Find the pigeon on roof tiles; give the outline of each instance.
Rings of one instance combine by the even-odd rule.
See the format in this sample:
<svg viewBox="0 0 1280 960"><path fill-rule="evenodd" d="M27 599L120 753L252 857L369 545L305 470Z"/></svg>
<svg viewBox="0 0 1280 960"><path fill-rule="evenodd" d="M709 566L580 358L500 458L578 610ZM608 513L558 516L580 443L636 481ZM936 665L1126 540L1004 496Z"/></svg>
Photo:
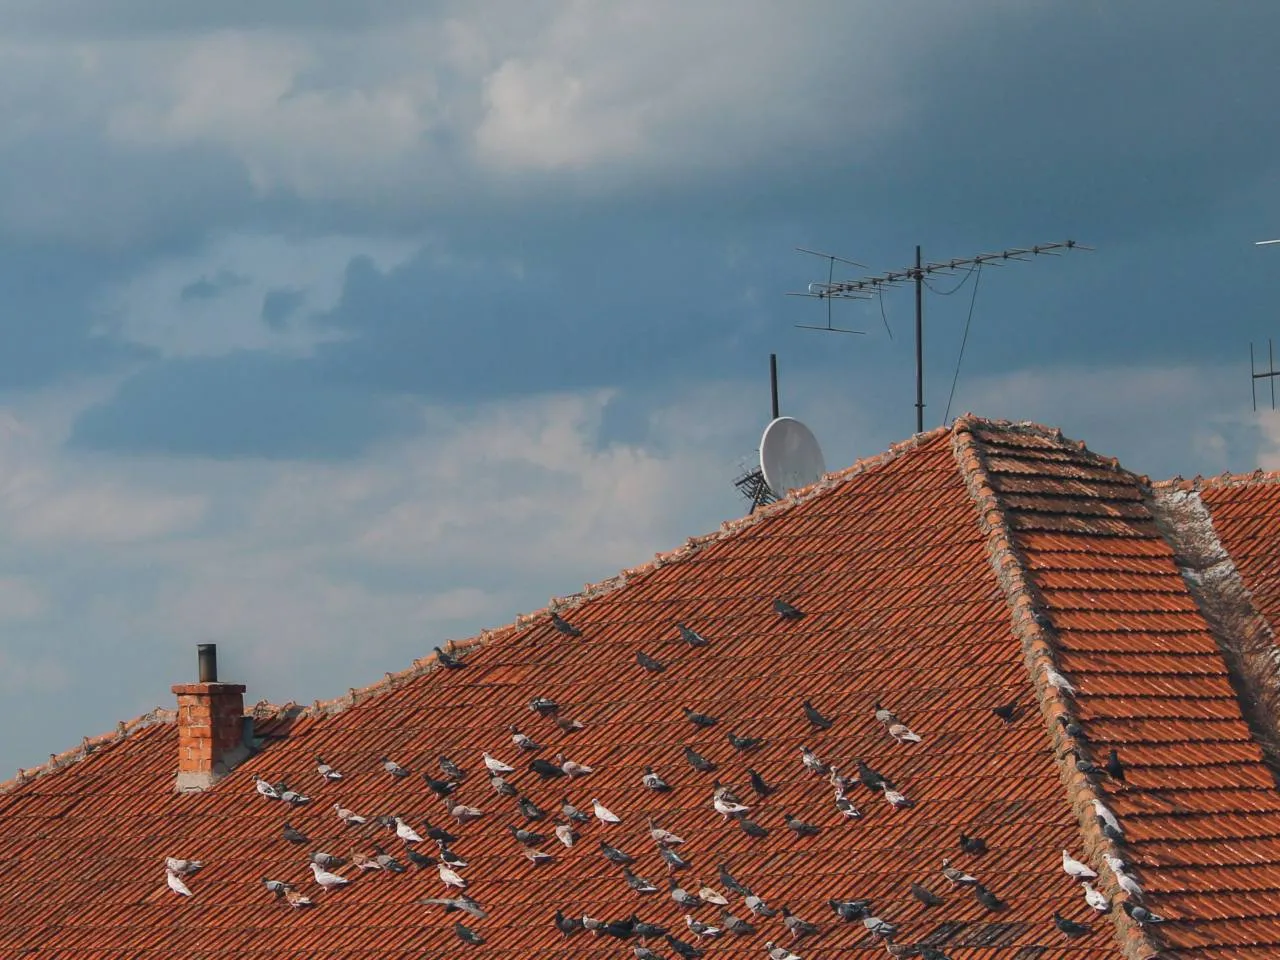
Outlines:
<svg viewBox="0 0 1280 960"><path fill-rule="evenodd" d="M744 898L744 905L753 913L760 916L769 917L777 916L777 910L771 907L758 895L753 894Z"/></svg>
<svg viewBox="0 0 1280 960"><path fill-rule="evenodd" d="M496 774L489 777L489 783L492 790L501 796L512 798L518 796L518 791L515 786Z"/></svg>
<svg viewBox="0 0 1280 960"><path fill-rule="evenodd" d="M354 810L349 810L341 804L333 804L334 813L338 813L338 819L347 824L348 827L358 826L358 824L369 822L369 818L363 817Z"/></svg>
<svg viewBox="0 0 1280 960"><path fill-rule="evenodd" d="M531 821L539 821L545 818L546 814L535 802L526 796L520 796L517 801L517 808L521 814Z"/></svg>
<svg viewBox="0 0 1280 960"><path fill-rule="evenodd" d="M694 935L704 939L713 939L719 937L723 931L718 927L703 922L696 919L690 914L685 914L685 922L687 927Z"/></svg>
<svg viewBox="0 0 1280 960"><path fill-rule="evenodd" d="M709 640L691 628L682 623L676 624L682 640L692 648L698 648L708 646Z"/></svg>
<svg viewBox="0 0 1280 960"><path fill-rule="evenodd" d="M764 738L744 736L740 736L733 732L729 732L727 735L728 742L737 750L741 752L749 752L758 749L767 742Z"/></svg>
<svg viewBox="0 0 1280 960"><path fill-rule="evenodd" d="M554 917L555 925L562 935L567 938L572 936L584 928L581 919L564 915L561 909L557 909Z"/></svg>
<svg viewBox="0 0 1280 960"><path fill-rule="evenodd" d="M701 899L695 894L682 887L674 877L669 877L668 883L671 899L683 907L694 909L702 905Z"/></svg>
<svg viewBox="0 0 1280 960"><path fill-rule="evenodd" d="M452 843L457 841L458 837L443 828L434 826L429 819L424 819L423 824L424 828L423 833L429 839L446 843Z"/></svg>
<svg viewBox="0 0 1280 960"><path fill-rule="evenodd" d="M453 929L456 937L469 945L477 946L481 945L485 942L485 938L480 934L468 927L460 921L456 921Z"/></svg>
<svg viewBox="0 0 1280 960"><path fill-rule="evenodd" d="M374 845L375 859L379 864L383 870L394 873L403 873L408 869L393 856L389 854L378 845Z"/></svg>
<svg viewBox="0 0 1280 960"><path fill-rule="evenodd" d="M423 868L435 866L440 862L436 858L423 854L409 846L405 852L408 859L416 866Z"/></svg>
<svg viewBox="0 0 1280 960"><path fill-rule="evenodd" d="M255 788L258 794L269 799L280 799L279 794L271 783L259 777L255 781Z"/></svg>
<svg viewBox="0 0 1280 960"><path fill-rule="evenodd" d="M886 951L891 957L898 958L906 958L918 956L919 950L915 944L898 944L890 940L885 940L884 943Z"/></svg>
<svg viewBox="0 0 1280 960"><path fill-rule="evenodd" d="M353 850L350 858L352 865L356 867L360 872L375 871L379 871L383 869L382 864L375 858L357 851Z"/></svg>
<svg viewBox="0 0 1280 960"><path fill-rule="evenodd" d="M661 956L648 947L643 944L633 944L632 947L633 956L638 960L662 960Z"/></svg>
<svg viewBox="0 0 1280 960"><path fill-rule="evenodd" d="M580 720L573 719L556 714L554 720L558 728L565 734L571 734L584 728L584 724Z"/></svg>
<svg viewBox="0 0 1280 960"><path fill-rule="evenodd" d="M594 772L594 768L589 766L567 758L563 753L556 753L556 760L559 764L562 771L569 777L580 777L589 775Z"/></svg>
<svg viewBox="0 0 1280 960"><path fill-rule="evenodd" d="M437 905L442 906L446 914L457 911L464 912L478 919L484 919L488 918L488 912L472 896L462 893L455 897L420 898L416 903L424 905Z"/></svg>
<svg viewBox="0 0 1280 960"><path fill-rule="evenodd" d="M639 894L646 895L652 894L658 892L658 887L651 882L633 873L630 869L624 868L623 873L624 880L629 888Z"/></svg>
<svg viewBox="0 0 1280 960"><path fill-rule="evenodd" d="M465 771L461 768L450 758L444 754L440 754L437 760L438 766L442 773L449 779L453 781L462 781L466 776Z"/></svg>
<svg viewBox="0 0 1280 960"><path fill-rule="evenodd" d="M959 846L963 852L973 855L980 855L987 852L987 846L984 840L980 837L972 837L961 831L959 838Z"/></svg>
<svg viewBox="0 0 1280 960"><path fill-rule="evenodd" d="M262 877L261 881L268 891L274 893L278 897L282 895L291 886L288 882Z"/></svg>
<svg viewBox="0 0 1280 960"><path fill-rule="evenodd" d="M805 614L799 609L782 598L776 598L773 602L773 608L780 618L786 620L797 620L803 618Z"/></svg>
<svg viewBox="0 0 1280 960"><path fill-rule="evenodd" d="M630 939L633 935L634 925L633 921L629 919L623 920L614 920L606 922L601 928L600 933L622 940Z"/></svg>
<svg viewBox="0 0 1280 960"><path fill-rule="evenodd" d="M1062 692L1073 694L1077 693L1076 687L1064 676L1050 665L1045 664L1043 672L1047 683L1052 687Z"/></svg>
<svg viewBox="0 0 1280 960"><path fill-rule="evenodd" d="M605 859L618 864L631 864L635 862L635 858L601 839L598 842L600 850Z"/></svg>
<svg viewBox="0 0 1280 960"><path fill-rule="evenodd" d="M862 918L863 925L873 936L877 936L887 941L891 941L897 936L898 928L895 924L869 914Z"/></svg>
<svg viewBox="0 0 1280 960"><path fill-rule="evenodd" d="M803 960L800 956L783 947L777 945L772 941L766 941L764 947L765 951L771 960Z"/></svg>
<svg viewBox="0 0 1280 960"><path fill-rule="evenodd" d="M1125 782L1125 769L1123 764L1120 760L1116 748L1111 748L1105 765L1105 769L1109 776L1120 782Z"/></svg>
<svg viewBox="0 0 1280 960"><path fill-rule="evenodd" d="M668 946L685 960L696 960L704 954L703 950L693 945L667 934L665 937Z"/></svg>
<svg viewBox="0 0 1280 960"><path fill-rule="evenodd" d="M537 696L530 700L528 704L529 710L543 716L548 716L556 714L559 710L559 706L557 702L547 697Z"/></svg>
<svg viewBox="0 0 1280 960"><path fill-rule="evenodd" d="M1076 879L1096 879L1098 874L1086 864L1071 857L1068 851L1064 849L1062 853L1062 869L1070 876Z"/></svg>
<svg viewBox="0 0 1280 960"><path fill-rule="evenodd" d="M1055 926L1065 935L1070 938L1077 938L1092 932L1089 926L1071 920L1062 916L1058 911L1054 911L1052 916Z"/></svg>
<svg viewBox="0 0 1280 960"><path fill-rule="evenodd" d="M612 824L618 824L622 822L620 817L601 804L597 799L593 798L591 802L593 806L593 812L597 819L603 823Z"/></svg>
<svg viewBox="0 0 1280 960"><path fill-rule="evenodd" d="M1141 887L1135 878L1126 870L1113 868L1113 873L1120 889L1127 894L1134 897L1139 897L1143 895Z"/></svg>
<svg viewBox="0 0 1280 960"><path fill-rule="evenodd" d="M313 872L315 882L324 889L328 890L340 886L348 884L350 881L344 877L326 870L318 864L312 863L310 866Z"/></svg>
<svg viewBox="0 0 1280 960"><path fill-rule="evenodd" d="M892 782L868 765L861 759L855 759L858 780L871 792L882 790L886 782L892 787Z"/></svg>
<svg viewBox="0 0 1280 960"><path fill-rule="evenodd" d="M843 793L837 792L834 797L834 803L838 812L844 817L850 819L860 819L862 815L860 811Z"/></svg>
<svg viewBox="0 0 1280 960"><path fill-rule="evenodd" d="M1101 913L1109 912L1111 905L1109 898L1103 893L1095 889L1087 882L1082 882L1081 885L1086 902L1093 909Z"/></svg>
<svg viewBox="0 0 1280 960"><path fill-rule="evenodd" d="M951 960L943 950L924 944L918 944L921 960Z"/></svg>
<svg viewBox="0 0 1280 960"><path fill-rule="evenodd" d="M569 800L567 796L561 798L561 804L560 808L562 813L568 820L577 822L586 823L590 821L590 817L586 814L576 808Z"/></svg>
<svg viewBox="0 0 1280 960"><path fill-rule="evenodd" d="M860 781L857 777L845 777L839 774L838 769L832 765L827 768L828 782L836 793L846 793L855 786L859 785Z"/></svg>
<svg viewBox="0 0 1280 960"><path fill-rule="evenodd" d="M820 827L799 819L788 813L784 813L784 820L786 827L799 837L809 837L816 836L820 831Z"/></svg>
<svg viewBox="0 0 1280 960"><path fill-rule="evenodd" d="M461 823L480 818L484 815L482 809L467 805L444 797L443 802L448 813Z"/></svg>
<svg viewBox="0 0 1280 960"><path fill-rule="evenodd" d="M298 844L307 844L309 841L305 834L295 828L290 823L284 822L282 829L282 835L285 840L291 843Z"/></svg>
<svg viewBox="0 0 1280 960"><path fill-rule="evenodd" d="M438 865L438 873L442 882L448 886L465 889L467 885L467 881L463 878L453 869L443 862Z"/></svg>
<svg viewBox="0 0 1280 960"><path fill-rule="evenodd" d="M314 905L311 899L297 890L291 887L284 892L283 899L294 909L302 909Z"/></svg>
<svg viewBox="0 0 1280 960"><path fill-rule="evenodd" d="M649 656L642 651L636 651L636 658L637 664L647 671L655 673L660 673L664 672L666 668L664 664L654 658Z"/></svg>
<svg viewBox="0 0 1280 960"><path fill-rule="evenodd" d="M667 865L670 873L689 868L692 863L682 857L672 848L665 846L659 846L659 852L660 856Z"/></svg>
<svg viewBox="0 0 1280 960"><path fill-rule="evenodd" d="M934 907L943 905L945 903L944 899L920 884L913 882L909 887L911 894L918 900L927 907Z"/></svg>
<svg viewBox="0 0 1280 960"><path fill-rule="evenodd" d="M718 864L717 877L720 883L728 890L740 896L745 897L751 895L751 890L735 878L729 871L725 863Z"/></svg>
<svg viewBox="0 0 1280 960"><path fill-rule="evenodd" d="M317 774L324 780L337 780L342 779L342 774L331 765L327 763L318 755L315 756Z"/></svg>
<svg viewBox="0 0 1280 960"><path fill-rule="evenodd" d="M914 806L914 802L897 790L890 787L888 781L882 781L881 786L885 800L895 808L909 808Z"/></svg>
<svg viewBox="0 0 1280 960"><path fill-rule="evenodd" d="M748 817L743 816L735 819L741 832L754 839L763 839L768 837L769 833L768 829Z"/></svg>
<svg viewBox="0 0 1280 960"><path fill-rule="evenodd" d="M1064 714L1057 716L1057 721L1063 729L1067 736L1077 739L1082 740L1086 739L1083 728L1074 720Z"/></svg>
<svg viewBox="0 0 1280 960"><path fill-rule="evenodd" d="M203 866L203 862L198 860L166 857L165 864L167 870L179 876L191 876L198 872Z"/></svg>
<svg viewBox="0 0 1280 960"><path fill-rule="evenodd" d="M668 792L671 788L651 766L645 766L641 780L643 786L652 791L657 792Z"/></svg>
<svg viewBox="0 0 1280 960"><path fill-rule="evenodd" d="M448 866L458 869L466 868L468 865L467 861L452 851L447 842L439 840L436 841L441 860Z"/></svg>
<svg viewBox="0 0 1280 960"><path fill-rule="evenodd" d="M706 773L713 772L716 768L715 764L695 751L690 746L684 746L684 755L686 760L692 768L699 772Z"/></svg>
<svg viewBox="0 0 1280 960"><path fill-rule="evenodd" d="M452 670L461 669L466 666L465 662L448 654L440 646L435 646L433 650L436 662L443 668Z"/></svg>
<svg viewBox="0 0 1280 960"><path fill-rule="evenodd" d="M169 888L175 893L180 895L189 897L193 895L190 889L179 875L170 870L166 870L166 881Z"/></svg>
<svg viewBox="0 0 1280 960"><path fill-rule="evenodd" d="M1006 909L1006 904L981 883L976 883L973 887L975 898L983 907L992 912L998 912Z"/></svg>
<svg viewBox="0 0 1280 960"><path fill-rule="evenodd" d="M561 822L554 828L554 834L559 841L566 847L572 847L576 841L578 836L571 823Z"/></svg>
<svg viewBox="0 0 1280 960"><path fill-rule="evenodd" d="M871 908L871 901L867 899L844 900L836 899L828 899L827 904L841 921L846 922L859 921L868 914Z"/></svg>
<svg viewBox="0 0 1280 960"><path fill-rule="evenodd" d="M398 816L394 817L396 836L407 843L415 843L422 842L423 838L402 818Z"/></svg>
<svg viewBox="0 0 1280 960"><path fill-rule="evenodd" d="M887 731L892 738L900 743L917 743L922 742L922 737L912 731L906 726L898 721L888 726Z"/></svg>
<svg viewBox="0 0 1280 960"><path fill-rule="evenodd" d="M343 858L337 856L323 851L313 851L308 858L310 862L317 863L326 869L335 869L345 865L347 861Z"/></svg>
<svg viewBox="0 0 1280 960"><path fill-rule="evenodd" d="M991 712L1007 724L1011 723L1015 717L1018 704L1017 697L1007 703L996 707L991 708Z"/></svg>
<svg viewBox="0 0 1280 960"><path fill-rule="evenodd" d="M876 720L886 726L898 721L896 715L888 709L883 707L882 703L877 700L873 703L873 713Z"/></svg>
<svg viewBox="0 0 1280 960"><path fill-rule="evenodd" d="M703 903L707 903L722 906L728 906L728 899L718 891L713 888L703 884L694 894Z"/></svg>
<svg viewBox="0 0 1280 960"><path fill-rule="evenodd" d="M949 859L944 858L941 862L942 865L941 874L954 885L967 885L971 886L977 884L979 880L971 875L959 870L952 866Z"/></svg>
<svg viewBox="0 0 1280 960"><path fill-rule="evenodd" d="M776 788L770 786L756 770L749 768L747 770L748 780L754 792L760 797L766 797L775 792Z"/></svg>
<svg viewBox="0 0 1280 960"><path fill-rule="evenodd" d="M519 749L531 752L535 752L542 749L542 746L537 743L527 735L521 732L515 725L510 725L509 730L513 744Z"/></svg>
<svg viewBox="0 0 1280 960"><path fill-rule="evenodd" d="M446 797L453 793L457 787L457 781L441 780L432 777L427 773L423 773L422 776L429 789L439 797Z"/></svg>
<svg viewBox="0 0 1280 960"><path fill-rule="evenodd" d="M815 936L820 932L820 928L817 924L804 920L790 912L787 906L783 906L780 911L785 925L792 935L793 939L800 939L807 936Z"/></svg>
<svg viewBox="0 0 1280 960"><path fill-rule="evenodd" d="M561 778L568 775L560 765L540 757L532 759L528 765L528 769L544 779L552 779Z"/></svg>
<svg viewBox="0 0 1280 960"><path fill-rule="evenodd" d="M678 845L685 843L684 839L673 833L657 825L653 817L651 816L647 818L647 823L651 839L660 846L666 847Z"/></svg>
<svg viewBox="0 0 1280 960"><path fill-rule="evenodd" d="M718 718L695 711L687 707L681 707L682 711L686 719L696 727L701 728L709 728L718 724Z"/></svg>
<svg viewBox="0 0 1280 960"><path fill-rule="evenodd" d="M756 927L748 921L735 916L726 910L721 910L721 926L727 932L736 936L748 936L756 933Z"/></svg>
<svg viewBox="0 0 1280 960"><path fill-rule="evenodd" d="M1125 838L1123 831L1115 828L1112 824L1099 815L1096 819L1099 825L1099 829L1106 838L1114 842L1123 842Z"/></svg>
<svg viewBox="0 0 1280 960"><path fill-rule="evenodd" d="M507 825L506 829L510 832L519 843L523 845L531 845L535 846L540 845L546 841L546 837L543 835L530 830L512 825Z"/></svg>
<svg viewBox="0 0 1280 960"><path fill-rule="evenodd" d="M501 775L515 773L515 768L492 756L487 752L483 752L482 757L483 761L489 772Z"/></svg>
<svg viewBox="0 0 1280 960"><path fill-rule="evenodd" d="M661 925L639 919L634 913L632 916L634 935L642 939L647 939L659 937L666 935L667 929Z"/></svg>
<svg viewBox="0 0 1280 960"><path fill-rule="evenodd" d="M1095 798L1093 801L1096 815L1117 833L1123 836L1124 831L1115 815L1105 803L1100 799Z"/></svg>
<svg viewBox="0 0 1280 960"><path fill-rule="evenodd" d="M599 937L601 928L604 926L604 921L592 917L583 913L581 920L583 925L583 929L592 933Z"/></svg>
<svg viewBox="0 0 1280 960"><path fill-rule="evenodd" d="M550 615L550 622L556 630L565 635L576 638L582 636L582 632L566 620L553 611Z"/></svg>
<svg viewBox="0 0 1280 960"><path fill-rule="evenodd" d="M555 857L552 853L528 846L522 846L522 851L525 857L535 866L540 866L554 861Z"/></svg>
<svg viewBox="0 0 1280 960"><path fill-rule="evenodd" d="M1156 913L1141 905L1127 900L1122 903L1123 910L1133 919L1142 925L1165 923L1168 919Z"/></svg>
<svg viewBox="0 0 1280 960"><path fill-rule="evenodd" d="M1099 767L1087 759L1077 750L1073 750L1072 754L1075 758L1075 766L1078 771L1088 776L1099 774L1101 770Z"/></svg>
<svg viewBox="0 0 1280 960"><path fill-rule="evenodd" d="M826 731L834 725L834 717L829 718L825 716L811 703L809 699L805 699L802 706L806 718L814 729Z"/></svg>
<svg viewBox="0 0 1280 960"><path fill-rule="evenodd" d="M732 817L737 817L744 816L750 812L750 807L740 803L730 801L721 797L716 797L713 801L713 807L726 820Z"/></svg>
<svg viewBox="0 0 1280 960"><path fill-rule="evenodd" d="M378 825L382 826L389 830L394 830L396 825L395 822L395 817L390 815L384 815L376 817L375 821Z"/></svg>
<svg viewBox="0 0 1280 960"><path fill-rule="evenodd" d="M723 784L717 778L713 783L713 799L719 799L736 803L741 801L731 785Z"/></svg>
<svg viewBox="0 0 1280 960"><path fill-rule="evenodd" d="M402 778L409 776L409 771L384 755L378 759L385 771L395 777Z"/></svg>
<svg viewBox="0 0 1280 960"><path fill-rule="evenodd" d="M826 775L830 769L826 764L822 762L812 750L806 746L800 746L802 765L813 774L822 775Z"/></svg>

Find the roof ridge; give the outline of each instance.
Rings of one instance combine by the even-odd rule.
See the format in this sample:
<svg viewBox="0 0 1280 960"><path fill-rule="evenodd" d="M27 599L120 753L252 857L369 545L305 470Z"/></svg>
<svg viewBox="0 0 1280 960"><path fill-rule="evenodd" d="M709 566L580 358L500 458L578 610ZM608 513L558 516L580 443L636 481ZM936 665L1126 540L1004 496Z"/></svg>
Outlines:
<svg viewBox="0 0 1280 960"><path fill-rule="evenodd" d="M1233 473L1226 471L1220 474L1207 477L1199 474L1191 478L1184 478L1180 475L1151 484L1152 489L1160 491L1169 490L1196 491L1244 485L1280 483L1280 471L1265 471L1260 467L1249 472Z"/></svg>
<svg viewBox="0 0 1280 960"><path fill-rule="evenodd" d="M1062 716L1076 720L1071 702L1060 690L1048 683L1043 666L1057 670L1051 636L1042 622L1044 605L1021 550L1017 547L1003 502L991 482L981 441L971 433L974 425L993 426L992 422L967 417L957 418L952 434L952 448L961 476L977 510L979 526L987 536L988 561L1010 608L1012 631L1021 644L1028 673L1053 746L1054 759L1067 794L1067 800L1076 815L1087 852L1124 856L1122 851L1097 826L1092 803L1105 799L1067 757L1072 755L1076 745L1057 720ZM1122 910L1111 911L1121 948L1133 960L1150 960L1160 954L1161 949L1148 932ZM1059 430L1050 433L1065 446L1075 446L1082 452L1089 452L1083 443L1066 439Z"/></svg>

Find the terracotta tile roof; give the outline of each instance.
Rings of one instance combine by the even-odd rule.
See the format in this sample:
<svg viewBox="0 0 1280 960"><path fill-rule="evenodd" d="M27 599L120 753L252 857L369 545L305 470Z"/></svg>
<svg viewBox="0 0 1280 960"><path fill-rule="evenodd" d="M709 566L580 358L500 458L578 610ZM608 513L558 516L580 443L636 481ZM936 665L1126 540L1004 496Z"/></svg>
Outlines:
<svg viewBox="0 0 1280 960"><path fill-rule="evenodd" d="M551 923L554 910L616 920L635 912L691 942L681 910L666 895L635 895L596 846L601 838L636 857L634 872L665 886L667 872L644 828L647 814L686 838L683 886L715 885L720 862L768 902L823 925L822 937L795 947L804 958L884 955L861 923L835 924L827 898L871 898L877 915L900 926L899 941L934 944L955 960L1151 957L1162 945L1119 911L1097 918L1060 867L1063 848L1094 865L1114 893L1089 799L1101 795L1118 815L1151 908L1185 920L1160 930L1168 957L1275 957L1280 935L1280 797L1233 696L1224 661L1180 576L1138 479L1043 428L963 419L841 473L556 608L582 635L567 638L541 612L467 646L465 670L434 670L430 661L344 701L261 717L264 748L205 794L174 794L177 730L161 716L100 742L82 758L9 784L0 798L0 957L35 947L41 957L600 957L629 956L628 943L581 933L567 945ZM331 807L336 802L371 817L399 813L421 830L427 818L456 832L469 889L490 915L467 923L488 940L470 948L454 937L452 915L414 901L446 893L434 870L358 877L348 888L322 893L311 880L306 851L401 850L390 831L342 827ZM481 750L514 762L508 724L597 771L583 780L543 782L524 769L509 779L552 813L564 792L586 809L594 796L624 818L619 826L584 825L572 850L550 841L555 863L532 866L504 828L527 823L484 782ZM915 806L897 810L860 785L849 794L865 816L843 821L826 782L800 767L802 743L850 775L858 758L890 778ZM1077 718L1093 748L1118 747L1130 785L1091 784L1062 758L1061 712ZM457 827L422 781L443 752L468 769L457 795L488 815ZM710 808L714 778L733 784L768 835L754 840ZM709 957L760 957L765 940L790 941L779 919L758 920L758 934L703 943ZM941 857L978 876L1007 906L993 913L939 876ZM166 855L204 860L185 899L162 882ZM314 802L294 810L255 795L256 776L305 789ZM567 735L526 706L533 697L551 697L585 728ZM260 886L263 875L296 883L318 906L297 912ZM877 697L925 740L899 745L871 714ZM1067 699L1045 685L1042 662L1054 662L1082 691ZM1091 926L1089 935L1070 941L1049 920L1054 910ZM727 731L768 738L759 752L738 755L725 740ZM798 840L784 827L785 812L822 826L819 837ZM837 721L830 731L815 733L803 715L805 698ZM674 788L663 795L640 788L642 767L652 765ZM718 764L716 774L695 773L683 759L688 745ZM749 766L778 790L762 801L747 788ZM947 899L926 909L907 890L914 880ZM960 831L984 838L990 851L976 856L958 849ZM323 783L313 770L317 752L345 775ZM678 638L682 622L712 641L694 650ZM720 720L699 730L680 713L685 705ZM638 649L666 664L664 673L645 672L634 660ZM783 620L772 605L782 597L803 611L803 619ZM396 781L380 768L385 754L413 771ZM312 842L295 847L280 836L287 819ZM1017 699L1020 709L1006 726L990 708ZM716 923L719 911L703 906L696 916Z"/></svg>

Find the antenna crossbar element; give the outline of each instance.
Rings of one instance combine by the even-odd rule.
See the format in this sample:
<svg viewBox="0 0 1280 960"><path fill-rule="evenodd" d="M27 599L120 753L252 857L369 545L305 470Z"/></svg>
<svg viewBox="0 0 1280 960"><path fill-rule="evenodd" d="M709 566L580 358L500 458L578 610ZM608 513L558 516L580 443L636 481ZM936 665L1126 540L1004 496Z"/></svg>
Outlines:
<svg viewBox="0 0 1280 960"><path fill-rule="evenodd" d="M1256 384L1259 379L1269 380L1271 408L1274 412L1276 408L1276 399L1275 378L1280 375L1280 371L1275 368L1274 361L1273 342L1269 337L1268 342L1268 367L1266 371L1257 371L1255 364L1253 342L1250 343L1251 389L1253 411L1257 412L1256 391Z"/></svg>

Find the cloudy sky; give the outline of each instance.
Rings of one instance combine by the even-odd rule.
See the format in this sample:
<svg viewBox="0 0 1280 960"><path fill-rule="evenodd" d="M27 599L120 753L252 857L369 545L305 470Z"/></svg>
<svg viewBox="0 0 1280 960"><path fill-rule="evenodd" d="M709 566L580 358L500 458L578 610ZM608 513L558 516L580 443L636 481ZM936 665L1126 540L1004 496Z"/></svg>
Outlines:
<svg viewBox="0 0 1280 960"><path fill-rule="evenodd" d="M926 303L927 425L942 423L967 315L973 319L951 411L1046 421L1153 476L1280 466L1280 426L1249 408L1248 344L1280 333L1280 249L1252 245L1280 232L1280 135L1274 117L1280 8L1273 0L1096 2L823 0L704 2L325 0L0 0L0 693L12 718L0 740L0 779L171 698L170 684L194 678L194 644L217 641L224 678L247 682L250 701L328 698L402 667L440 641L500 624L743 512L731 482L768 416L767 354L779 353L784 411L812 423L834 468L878 451L914 430L910 292L836 306L835 321L867 336L832 336L794 328L826 321L825 304L783 295L826 277L826 263L793 252L796 245L837 252L882 271L907 265L918 242L929 260L1074 237L1097 251L985 271L948 296L955 280L938 280Z"/></svg>

